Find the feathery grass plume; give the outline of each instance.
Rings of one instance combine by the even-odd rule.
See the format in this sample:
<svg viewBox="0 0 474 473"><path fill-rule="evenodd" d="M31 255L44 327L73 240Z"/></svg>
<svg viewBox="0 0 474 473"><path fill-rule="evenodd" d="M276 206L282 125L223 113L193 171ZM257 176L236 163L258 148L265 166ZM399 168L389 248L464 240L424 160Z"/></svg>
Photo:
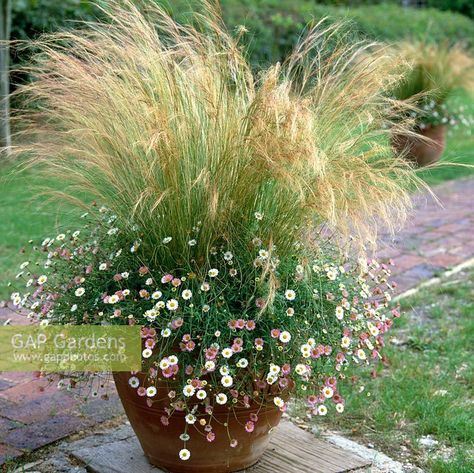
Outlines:
<svg viewBox="0 0 474 473"><path fill-rule="evenodd" d="M345 237L352 235L362 243L374 242L380 225L391 230L403 220L410 205L409 189L421 183L408 165L394 156L386 134L395 110L403 105L385 98L385 91L400 79L400 71L393 67L396 57L384 48L366 44L346 45L335 39L338 28L321 22L314 26L283 65L276 64L255 79L242 51L224 26L215 8L204 2L204 13L195 15L199 27L177 24L162 8L147 2L148 15L144 15L130 2L110 2L108 23L88 23L80 30L44 36L32 46L40 50L30 71L36 79L19 92L39 109L33 116L18 116L33 123L27 132L35 135L34 144L16 149L33 154L33 162L65 184L64 196L72 197L78 189L88 200L96 199L122 217L139 225L143 231L143 247L150 262L168 268L191 265L190 240L196 238L193 265L205 265L210 248L223 239L230 248L245 248L259 215L259 231L276 246L280 257L293 253L295 240L312 232L316 225L328 224ZM166 246L161 243L168 236L173 238ZM197 226L200 230L195 237L191 230Z"/></svg>
<svg viewBox="0 0 474 473"><path fill-rule="evenodd" d="M471 93L474 87L474 59L461 45L436 44L420 41L405 41L395 45L395 50L403 58L412 65L412 69L398 85L395 89L395 95L398 99L403 100L419 95L440 104L444 103L450 95L458 89L463 89Z"/></svg>

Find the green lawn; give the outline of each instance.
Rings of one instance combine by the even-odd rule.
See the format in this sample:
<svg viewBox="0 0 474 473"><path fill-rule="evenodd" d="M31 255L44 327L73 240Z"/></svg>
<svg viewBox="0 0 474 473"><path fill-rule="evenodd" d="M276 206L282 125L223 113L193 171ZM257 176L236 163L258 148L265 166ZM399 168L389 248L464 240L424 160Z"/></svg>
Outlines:
<svg viewBox="0 0 474 473"><path fill-rule="evenodd" d="M393 330L385 353L388 359L386 366L380 365L375 379L369 372L365 373L355 382L356 386L365 386L362 394L347 394L346 412L343 416L328 418L329 427L342 431L364 444L371 443L392 457L408 461L432 473L471 473L474 469L474 351L472 343L474 339L474 270L466 273L455 275L434 288L426 289L403 302L404 316L398 320ZM423 440L429 437L438 443L431 449L423 445Z"/></svg>
<svg viewBox="0 0 474 473"><path fill-rule="evenodd" d="M17 168L9 162L0 164L0 275L0 300L8 298L11 291L7 285L19 271L18 266L25 259L21 252L22 248L28 245L28 241L32 239L37 243L43 238L54 233L60 222L68 221L67 207L60 202L52 203L50 199L39 195L39 187L42 183L32 170L17 172ZM59 183L51 182L50 184L59 189L61 188Z"/></svg>
<svg viewBox="0 0 474 473"><path fill-rule="evenodd" d="M474 127L469 128L465 127L458 127L448 130L447 141L447 146L441 160L442 165L435 169L423 170L420 173L424 180L431 185L435 185L445 181L464 177L474 174L474 168L470 169L465 167L460 166L446 165L449 163L466 164L474 166ZM474 99L464 94L460 94L451 100L454 106L464 106L466 116L474 117Z"/></svg>

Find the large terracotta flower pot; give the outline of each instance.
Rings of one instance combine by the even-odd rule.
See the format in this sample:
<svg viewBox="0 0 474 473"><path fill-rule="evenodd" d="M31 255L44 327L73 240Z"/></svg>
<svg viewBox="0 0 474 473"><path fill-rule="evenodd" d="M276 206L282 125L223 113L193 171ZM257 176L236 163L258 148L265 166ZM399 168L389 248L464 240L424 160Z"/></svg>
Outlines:
<svg viewBox="0 0 474 473"><path fill-rule="evenodd" d="M426 166L434 163L439 160L445 148L446 140L446 128L442 125L431 126L419 131L419 134L430 140L417 139L416 137L393 134L392 139L392 145L398 154L402 154L414 162L420 167Z"/></svg>
<svg viewBox="0 0 474 473"><path fill-rule="evenodd" d="M147 398L138 396L137 391L129 386L130 373L113 373L118 393L130 422L149 461L154 465L174 473L222 473L238 471L249 467L257 462L268 446L271 430L278 425L281 417L281 411L273 405L253 405L249 408L230 408L226 406L214 406L212 426L216 438L212 443L208 442L201 425L188 425L187 433L191 436L185 446L191 453L191 457L185 461L181 460L177 454L184 447L180 435L186 431L185 412L175 412L169 418L169 423L166 427L162 422L162 416L167 417L165 409L168 405L168 390L164 387L159 389L152 406L147 405ZM251 413L259 415L253 432L247 433L244 427ZM230 446L230 439L235 439L238 444L234 447Z"/></svg>

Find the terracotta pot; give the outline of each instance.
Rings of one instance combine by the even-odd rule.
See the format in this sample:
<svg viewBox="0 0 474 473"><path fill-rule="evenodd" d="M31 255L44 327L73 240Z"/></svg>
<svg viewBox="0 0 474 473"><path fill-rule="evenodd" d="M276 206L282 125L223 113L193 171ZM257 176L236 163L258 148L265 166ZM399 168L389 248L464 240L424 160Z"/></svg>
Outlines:
<svg viewBox="0 0 474 473"><path fill-rule="evenodd" d="M435 163L439 160L445 148L446 140L446 128L441 124L436 126L431 126L419 131L419 134L427 138L432 141L427 141L413 137L394 134L392 137L392 146L398 153L402 154L407 158L415 162L420 167Z"/></svg>
<svg viewBox="0 0 474 473"><path fill-rule="evenodd" d="M186 430L185 413L175 411L169 419L169 425L164 426L161 421L161 416L166 415L165 411L168 389L158 387L158 392L154 399L159 399L150 408L145 397L137 396L137 391L129 386L130 373L116 371L113 375L118 393L130 422L149 461L154 465L174 473L224 473L238 471L249 467L257 462L267 448L270 438L269 432L280 423L281 411L273 405L254 405L249 408L239 408L229 409L229 407L216 405L213 412L212 429L216 437L212 443L207 441L201 426L188 425L187 431L190 437L185 446L191 453L191 457L185 461L180 459L178 453L184 446L184 442L179 437ZM253 432L249 433L243 428L251 413L257 414L259 419ZM238 443L235 448L230 447L230 438L236 439Z"/></svg>

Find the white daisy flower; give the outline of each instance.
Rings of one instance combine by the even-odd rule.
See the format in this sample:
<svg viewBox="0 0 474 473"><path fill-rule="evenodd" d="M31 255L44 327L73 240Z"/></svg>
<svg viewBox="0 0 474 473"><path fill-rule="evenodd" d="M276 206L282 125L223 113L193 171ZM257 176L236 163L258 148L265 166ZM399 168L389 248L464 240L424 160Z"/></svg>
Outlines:
<svg viewBox="0 0 474 473"><path fill-rule="evenodd" d="M345 336L343 336L341 342L341 347L344 348L348 348L350 346L351 340L349 337Z"/></svg>
<svg viewBox="0 0 474 473"><path fill-rule="evenodd" d="M76 311L78 307L77 304L73 304L70 309L71 312L75 312Z"/></svg>
<svg viewBox="0 0 474 473"><path fill-rule="evenodd" d="M46 283L48 278L47 277L46 275L41 275L38 279L37 281L39 285L42 285Z"/></svg>
<svg viewBox="0 0 474 473"><path fill-rule="evenodd" d="M168 244L172 239L172 237L165 237L162 241L163 244Z"/></svg>
<svg viewBox="0 0 474 473"><path fill-rule="evenodd" d="M327 414L327 407L324 405L322 404L318 406L317 411L319 415L324 416Z"/></svg>
<svg viewBox="0 0 474 473"><path fill-rule="evenodd" d="M214 269L210 269L208 272L209 277L214 278L218 276L219 272L217 269L213 268Z"/></svg>
<svg viewBox="0 0 474 473"><path fill-rule="evenodd" d="M162 292L160 291L157 291L153 292L151 296L152 298L152 299L156 300L161 298L162 296Z"/></svg>
<svg viewBox="0 0 474 473"><path fill-rule="evenodd" d="M171 299L167 301L166 304L167 309L171 311L175 311L177 310L179 306L178 301L174 299Z"/></svg>
<svg viewBox="0 0 474 473"><path fill-rule="evenodd" d="M237 366L241 368L245 368L247 367L249 363L247 359L243 358L242 358L238 360L237 365Z"/></svg>
<svg viewBox="0 0 474 473"><path fill-rule="evenodd" d="M230 348L224 348L222 351L222 356L227 359L232 357L233 353L232 349Z"/></svg>
<svg viewBox="0 0 474 473"><path fill-rule="evenodd" d="M366 358L366 354L364 350L362 349L358 349L357 352L357 357L362 360L365 360Z"/></svg>
<svg viewBox="0 0 474 473"><path fill-rule="evenodd" d="M156 395L157 391L156 387L152 386L151 386L147 388L146 393L148 397L154 397Z"/></svg>
<svg viewBox="0 0 474 473"><path fill-rule="evenodd" d="M185 416L186 423L191 425L195 423L196 421L196 417L192 414L190 413Z"/></svg>
<svg viewBox="0 0 474 473"><path fill-rule="evenodd" d="M264 214L260 212L255 212L255 214L254 215L257 220L259 220L259 221L263 219Z"/></svg>
<svg viewBox="0 0 474 473"><path fill-rule="evenodd" d="M336 406L336 410L339 414L340 413L344 412L344 404L342 403L337 403Z"/></svg>
<svg viewBox="0 0 474 473"><path fill-rule="evenodd" d="M80 287L75 290L75 295L78 297L82 296L85 292L85 289L82 287Z"/></svg>
<svg viewBox="0 0 474 473"><path fill-rule="evenodd" d="M225 405L226 404L228 399L226 394L222 393L220 393L216 395L216 400L217 404L221 405Z"/></svg>
<svg viewBox="0 0 474 473"><path fill-rule="evenodd" d="M233 259L233 255L232 252L228 251L226 252L225 252L223 256L225 261L231 261Z"/></svg>
<svg viewBox="0 0 474 473"><path fill-rule="evenodd" d="M168 357L168 360L170 365L174 365L178 364L178 360L177 356L173 355L172 355Z"/></svg>
<svg viewBox="0 0 474 473"><path fill-rule="evenodd" d="M222 377L223 376L229 374L229 370L228 366L222 366L219 370L219 371Z"/></svg>
<svg viewBox="0 0 474 473"><path fill-rule="evenodd" d="M274 401L274 403L277 407L282 408L285 404L283 400L279 397L275 397L273 401Z"/></svg>
<svg viewBox="0 0 474 473"><path fill-rule="evenodd" d="M291 339L291 334L287 331L283 331L280 333L279 340L283 343L288 343Z"/></svg>
<svg viewBox="0 0 474 473"><path fill-rule="evenodd" d="M300 363L295 366L295 372L299 375L304 375L306 373L307 369L305 365Z"/></svg>
<svg viewBox="0 0 474 473"><path fill-rule="evenodd" d="M331 398L332 397L334 393L333 389L329 386L325 386L322 391L323 395L327 398Z"/></svg>
<svg viewBox="0 0 474 473"><path fill-rule="evenodd" d="M204 367L207 371L211 371L215 370L215 362L211 360L207 360L204 366Z"/></svg>
<svg viewBox="0 0 474 473"><path fill-rule="evenodd" d="M168 359L167 358L163 358L160 362L159 365L160 369L164 370L168 368L170 365L170 363Z"/></svg>
<svg viewBox="0 0 474 473"><path fill-rule="evenodd" d="M301 353L304 358L309 358L311 354L311 346L308 344L303 344L300 349Z"/></svg>
<svg viewBox="0 0 474 473"><path fill-rule="evenodd" d="M185 461L189 459L191 455L189 450L187 449L181 449L179 453L179 456L181 460Z"/></svg>
<svg viewBox="0 0 474 473"><path fill-rule="evenodd" d="M194 239L193 239L189 241L188 240L188 245L192 247L196 245L197 243L198 242Z"/></svg>
<svg viewBox="0 0 474 473"><path fill-rule="evenodd" d="M130 377L128 382L129 384L132 388L136 388L138 387L140 383L138 378L134 376Z"/></svg>
<svg viewBox="0 0 474 473"><path fill-rule="evenodd" d="M183 394L187 397L191 397L193 396L195 392L195 387L190 384L188 384L184 386L183 390Z"/></svg>
<svg viewBox="0 0 474 473"><path fill-rule="evenodd" d="M201 389L197 391L196 396L199 400L204 400L207 396L207 394L205 390Z"/></svg>
<svg viewBox="0 0 474 473"><path fill-rule="evenodd" d="M129 275L129 272L122 272L121 274L122 278L127 279L128 279Z"/></svg>
<svg viewBox="0 0 474 473"><path fill-rule="evenodd" d="M170 337L171 333L171 330L168 328L161 330L161 335L163 338L167 338Z"/></svg>
<svg viewBox="0 0 474 473"><path fill-rule="evenodd" d="M99 270L103 271L107 269L107 264L105 263L101 263L99 266Z"/></svg>
<svg viewBox="0 0 474 473"><path fill-rule="evenodd" d="M233 384L233 379L230 375L226 375L221 378L221 382L224 387L231 387Z"/></svg>
<svg viewBox="0 0 474 473"><path fill-rule="evenodd" d="M290 301L293 301L295 299L296 295L295 291L289 289L285 291L285 298Z"/></svg>
<svg viewBox="0 0 474 473"><path fill-rule="evenodd" d="M145 358L149 358L152 354L152 350L148 348L147 348L142 351L142 357Z"/></svg>
<svg viewBox="0 0 474 473"><path fill-rule="evenodd" d="M56 238L57 241L62 241L64 240L66 235L64 234L59 234Z"/></svg>
<svg viewBox="0 0 474 473"><path fill-rule="evenodd" d="M192 298L192 291L188 289L183 290L181 296L184 300L188 300Z"/></svg>
<svg viewBox="0 0 474 473"><path fill-rule="evenodd" d="M23 262L20 266L20 269L24 269L25 268L30 264L29 261L27 261Z"/></svg>
<svg viewBox="0 0 474 473"><path fill-rule="evenodd" d="M115 294L109 297L109 302L110 304L114 304L118 302L119 301L119 297Z"/></svg>

